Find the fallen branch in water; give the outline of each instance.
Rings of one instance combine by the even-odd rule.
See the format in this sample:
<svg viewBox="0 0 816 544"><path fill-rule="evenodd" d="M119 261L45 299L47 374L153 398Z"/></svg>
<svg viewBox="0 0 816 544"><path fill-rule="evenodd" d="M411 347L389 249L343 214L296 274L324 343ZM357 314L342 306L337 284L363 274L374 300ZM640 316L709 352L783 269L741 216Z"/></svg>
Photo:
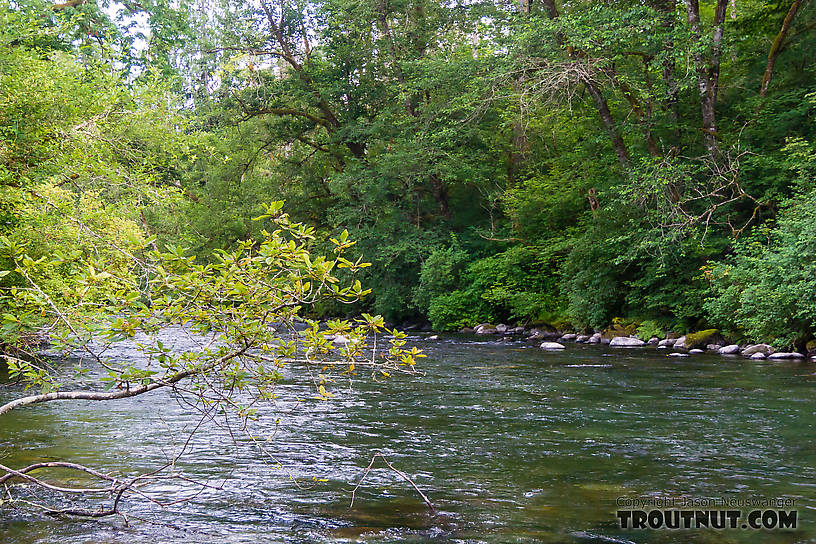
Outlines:
<svg viewBox="0 0 816 544"><path fill-rule="evenodd" d="M224 485L214 485L206 481L199 481L184 475L177 468L177 462L188 451L193 437L200 429L203 423L212 416L208 410L191 431L179 450L161 466L149 472L136 475L130 478L118 477L75 463L58 461L34 463L18 470L0 464L0 485L3 491L0 495L0 506L7 505L13 508L18 504L33 508L53 517L100 518L117 515L122 517L126 527L129 523L128 517L120 508L120 504L128 495L135 495L161 508L168 507L193 500L207 490L222 490ZM48 469L59 469L82 472L107 483L105 487L85 488L56 486L30 473ZM79 496L79 500L95 497L104 496L96 508L74 507L61 508L49 505L50 499L35 492L36 487L46 492L54 492L66 499L70 495ZM164 501L153 496L160 491L151 491L150 484L166 485L170 480L189 484L195 489L185 496L171 500ZM9 482L14 479L24 480L17 488ZM110 504L105 503L105 495Z"/></svg>
<svg viewBox="0 0 816 544"><path fill-rule="evenodd" d="M349 508L353 507L357 491L371 470L377 458L381 458L388 468L393 471L412 486L415 491L417 492L428 507L432 514L436 514L437 510L428 498L419 488L410 477L409 477L403 472L394 467L382 453L378 451L372 458L363 475L352 491L352 496Z"/></svg>
<svg viewBox="0 0 816 544"><path fill-rule="evenodd" d="M173 470L173 466L168 464L148 473L142 474L126 480L113 477L78 464L55 462L53 463L39 463L17 470L1 465L0 469L6 473L1 479L4 492L4 496L0 503L12 506L18 503L35 508L50 516L62 516L84 518L99 518L117 515L121 516L127 527L128 519L125 513L120 510L120 503L126 494L135 494L160 507L166 507L192 500L208 489L221 489L221 487L187 477ZM7 481L12 478L19 478L34 486L62 494L99 495L107 495L111 502L110 507L102 503L96 508L56 508L42 502L46 500L37 496L34 501L16 497L12 492L13 488ZM44 468L60 468L84 472L111 483L107 488L70 488L52 485L27 473ZM170 501L161 501L147 494L142 488L152 483L164 482L176 480L192 484L199 489L188 496Z"/></svg>

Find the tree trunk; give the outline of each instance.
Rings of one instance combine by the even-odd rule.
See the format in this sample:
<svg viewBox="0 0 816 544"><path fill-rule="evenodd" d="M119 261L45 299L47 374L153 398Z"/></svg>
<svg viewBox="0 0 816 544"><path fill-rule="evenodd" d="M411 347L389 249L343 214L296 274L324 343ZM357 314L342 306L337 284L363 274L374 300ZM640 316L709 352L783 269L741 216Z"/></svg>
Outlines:
<svg viewBox="0 0 816 544"><path fill-rule="evenodd" d="M625 169L629 164L629 158L626 146L618 129L610 111L607 102L598 86L594 82L586 80L584 84L594 101L610 139L619 162Z"/></svg>
<svg viewBox="0 0 816 544"><path fill-rule="evenodd" d="M619 162L624 167L628 167L629 163L628 152L626 146L609 109L608 104L601 90L596 83L587 78L583 81L593 100L597 108L605 128L609 136ZM559 14L554 0L543 0L547 13L550 19L558 18ZM567 50L570 57L576 56L576 53L570 46L566 45ZM564 42L567 40L562 36L558 36L559 42Z"/></svg>
<svg viewBox="0 0 816 544"><path fill-rule="evenodd" d="M636 116L642 128L649 152L653 156L660 156L661 152L651 131L651 117L652 109L650 100L647 96L646 103L642 105L635 93L625 81L617 78L612 70L610 70L610 75L622 92L624 96L630 104L632 111ZM651 86L648 65L648 59L644 59L644 72L647 88L651 91Z"/></svg>
<svg viewBox="0 0 816 544"><path fill-rule="evenodd" d="M693 41L695 71L697 75L701 109L704 143L709 153L712 157L719 155L719 149L717 141L716 114L715 108L718 90L720 65L721 43L724 31L723 26L728 0L718 0L715 9L714 26L711 50L707 60L700 48L702 44L702 30L699 12L699 5L698 0L684 0L689 24Z"/></svg>
<svg viewBox="0 0 816 544"><path fill-rule="evenodd" d="M672 145L676 148L680 148L681 142L679 107L679 91L676 74L676 65L674 59L674 53L675 45L673 39L667 39L663 47L662 78L666 89L663 101L663 108L668 113L673 125L672 131L673 139ZM667 34L672 34L675 26L675 12L676 4L675 0L655 0L653 6L660 14L660 25Z"/></svg>
<svg viewBox="0 0 816 544"><path fill-rule="evenodd" d="M543 0L543 3L550 19L557 18L559 14L557 8L555 4L555 0Z"/></svg>
<svg viewBox="0 0 816 544"><path fill-rule="evenodd" d="M437 174L431 174L430 179L433 196L439 207L440 213L444 219L449 220L451 216L449 207L448 190L447 186L443 180L441 180Z"/></svg>
<svg viewBox="0 0 816 544"><path fill-rule="evenodd" d="M781 51L784 41L796 15L801 5L801 0L794 0L791 5L780 29L770 48L766 69L763 76L760 91L760 97L764 100L771 80L775 63ZM758 113L761 105L756 108Z"/></svg>

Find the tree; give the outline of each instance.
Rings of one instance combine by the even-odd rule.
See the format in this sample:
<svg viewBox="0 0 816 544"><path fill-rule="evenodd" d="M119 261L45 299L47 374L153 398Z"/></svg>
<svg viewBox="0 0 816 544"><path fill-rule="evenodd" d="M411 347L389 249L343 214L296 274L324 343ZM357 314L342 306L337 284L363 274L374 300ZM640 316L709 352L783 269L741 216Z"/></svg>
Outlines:
<svg viewBox="0 0 816 544"><path fill-rule="evenodd" d="M336 319L325 328L306 320L320 303L350 304L367 294L355 277L369 265L345 258L353 245L346 230L329 245L330 260L314 255L315 230L290 220L276 201L255 222L254 236L197 260L179 248L185 239L193 239L183 216L199 198L183 185L203 156L224 158L207 133L196 129L163 75L144 74L138 82L128 81L129 72L117 70L107 59L95 57L93 44L81 58L63 38L71 32L38 12L7 8L0 12L6 24L0 28L0 184L0 293L2 354L10 376L30 392L0 406L0 416L32 405L75 400L113 401L157 390L173 390L205 418L230 416L246 421L274 395L274 387L290 370L311 376L315 400L331 398L331 381L369 371L381 377L396 371L412 373L418 350L405 348L405 341L398 331L383 345L384 320L367 314L352 322ZM121 512L121 500L131 495L144 497L151 484L171 478L188 481L170 465L130 477L106 475L68 460L38 462L25 467L0 467L0 482L18 504L34 499L46 512L97 517ZM104 489L77 493L77 487L55 484L32 471L81 471L105 484ZM161 343L160 330L175 325L196 338L197 350L180 353ZM106 346L119 341L135 342L148 360L147 366L105 357ZM44 337L79 361L74 370L38 355ZM80 500L65 507L60 498L28 494L31 489L68 496L109 497L99 510ZM70 390L77 377L86 387ZM89 385L89 375L100 379ZM10 485L34 483L33 487Z"/></svg>
<svg viewBox="0 0 816 544"><path fill-rule="evenodd" d="M98 387L68 391L58 381L58 373L49 363L21 350L5 357L11 376L40 391L0 405L0 415L39 403L76 400L113 401L163 389L173 390L207 418L223 412L245 419L255 416L274 395L275 385L284 379L285 368L296 368L311 376L316 399L329 400L331 383L344 376L355 376L362 371L387 378L392 372L415 373L416 358L424 356L416 348L406 349L403 333L386 330L382 317L365 314L355 322L331 321L323 331L317 321L304 320L305 328L299 331L300 313L326 297L348 304L369 293L356 280L344 286L334 274L336 269L347 269L352 275L369 265L358 259L353 262L344 256L353 243L345 230L333 243L336 247L332 259L310 254L308 245L313 238L313 229L293 222L281 211L283 202L273 202L257 220L268 220L273 232L264 231L261 242L244 241L231 251L219 251L210 264L201 264L177 248L136 257L141 247L118 248L131 258L135 273L128 275L89 266L79 281L89 287L82 294L89 293L94 285L108 283L107 295L92 302L80 297L73 309L60 307L35 280L45 260L33 261L22 247L3 239L16 268L7 272L21 275L29 285L4 292L3 303L12 312L4 315L6 326L30 327L32 311L50 316L44 326L57 346L68 352L84 354L75 370L79 376L89 372L89 361L106 372ZM17 477L48 490L68 494L77 490L53 485L27 474L35 469L54 468L79 470L105 480L112 503L101 510L41 506L48 513L87 516L118 514L121 497L130 493L143 493L139 485L160 479L156 475L174 464L129 480L104 476L90 468L66 462L38 463L19 469L1 466L0 484ZM195 335L197 348L177 353L162 343L157 333L174 325ZM149 360L144 366L103 356L110 343L130 339ZM386 331L391 335L386 349L378 344L378 337Z"/></svg>

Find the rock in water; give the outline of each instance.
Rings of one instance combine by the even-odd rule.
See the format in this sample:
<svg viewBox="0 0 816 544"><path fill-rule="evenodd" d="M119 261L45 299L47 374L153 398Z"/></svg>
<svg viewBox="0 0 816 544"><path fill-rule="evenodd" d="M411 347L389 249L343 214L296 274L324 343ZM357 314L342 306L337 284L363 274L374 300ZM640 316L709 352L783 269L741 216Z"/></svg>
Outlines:
<svg viewBox="0 0 816 544"><path fill-rule="evenodd" d="M601 343L602 337L601 333L595 333L588 339L588 343L593 344L597 344Z"/></svg>
<svg viewBox="0 0 816 544"><path fill-rule="evenodd" d="M656 337L651 337L647 342L648 345L652 346L656 346L658 345L660 340Z"/></svg>
<svg viewBox="0 0 816 544"><path fill-rule="evenodd" d="M533 340L538 339L556 339L562 335L556 331L546 331L536 328L534 328L529 331L529 339Z"/></svg>
<svg viewBox="0 0 816 544"><path fill-rule="evenodd" d="M760 352L754 352L754 353L750 355L750 359L760 360L762 359L766 359L767 356L764 353Z"/></svg>
<svg viewBox="0 0 816 544"><path fill-rule="evenodd" d="M772 354L767 358L772 359L787 359L804 358L804 354L793 352L781 352Z"/></svg>
<svg viewBox="0 0 816 544"><path fill-rule="evenodd" d="M667 355L670 357L689 357L689 354L680 352L674 352Z"/></svg>
<svg viewBox="0 0 816 544"><path fill-rule="evenodd" d="M735 354L739 352L740 350L739 346L735 344L731 344L733 345L728 345L720 348L718 351L721 354Z"/></svg>
<svg viewBox="0 0 816 544"><path fill-rule="evenodd" d="M658 346L661 347L670 347L675 345L676 339L667 339L669 338L658 341Z"/></svg>
<svg viewBox="0 0 816 544"><path fill-rule="evenodd" d="M757 345L752 345L744 349L741 353L745 356L752 356L757 353L761 353L766 357L774 352L773 348L767 344L755 344Z"/></svg>
<svg viewBox="0 0 816 544"><path fill-rule="evenodd" d="M543 342L540 346L541 349L549 351L554 351L561 350L565 349L565 346L559 343L555 342Z"/></svg>
<svg viewBox="0 0 816 544"><path fill-rule="evenodd" d="M577 334L571 333L567 333L569 334L564 334L560 339L560 341L573 341L577 338Z"/></svg>
<svg viewBox="0 0 816 544"><path fill-rule="evenodd" d="M639 339L630 337L614 337L610 342L610 347L639 347L645 345L645 342Z"/></svg>
<svg viewBox="0 0 816 544"><path fill-rule="evenodd" d="M683 347L687 349L702 348L719 340L719 331L716 329L710 329L687 334L684 338L684 345Z"/></svg>
<svg viewBox="0 0 816 544"><path fill-rule="evenodd" d="M587 335L580 335L575 338L576 343L587 343L590 337Z"/></svg>
<svg viewBox="0 0 816 544"><path fill-rule="evenodd" d="M704 350L697 348L693 349L692 349L688 352L691 354L699 354L704 353Z"/></svg>
<svg viewBox="0 0 816 544"><path fill-rule="evenodd" d="M439 336L437 335L433 335L426 338L429 340L439 340Z"/></svg>

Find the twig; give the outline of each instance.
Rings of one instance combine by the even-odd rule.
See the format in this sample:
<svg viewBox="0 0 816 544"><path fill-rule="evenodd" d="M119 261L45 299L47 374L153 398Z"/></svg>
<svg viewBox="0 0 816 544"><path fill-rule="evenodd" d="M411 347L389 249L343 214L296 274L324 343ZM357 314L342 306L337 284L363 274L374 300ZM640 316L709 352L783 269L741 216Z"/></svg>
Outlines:
<svg viewBox="0 0 816 544"><path fill-rule="evenodd" d="M403 472L394 467L382 453L378 451L372 458L368 466L365 470L363 475L358 482L352 492L351 502L349 508L353 508L356 492L370 472L377 458L381 458L388 468L393 471L412 486L415 491L417 492L428 507L432 514L436 514L437 510L428 498L418 487L410 477L409 477Z"/></svg>

